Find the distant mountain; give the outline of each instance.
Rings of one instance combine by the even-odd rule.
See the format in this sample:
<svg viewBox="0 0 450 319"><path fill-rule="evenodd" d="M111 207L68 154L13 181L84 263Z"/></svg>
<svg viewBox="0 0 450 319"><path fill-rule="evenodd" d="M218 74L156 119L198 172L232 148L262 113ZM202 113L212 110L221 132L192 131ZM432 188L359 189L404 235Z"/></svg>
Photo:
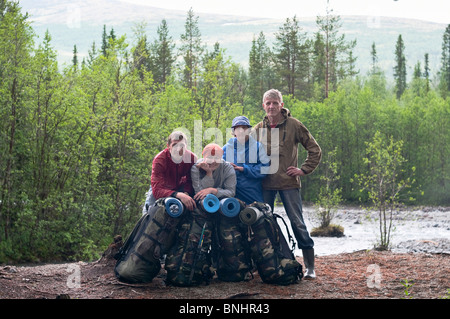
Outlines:
<svg viewBox="0 0 450 319"><path fill-rule="evenodd" d="M150 41L155 40L157 27L166 18L171 36L178 43L184 28L187 12L179 10L170 10L128 3L117 0L97 0L93 1L83 0L21 0L20 4L24 11L29 13L33 28L39 37L37 41L41 42L46 30L51 33L53 46L58 51L60 63L70 63L72 57L73 46L77 45L80 58L85 57L94 40L99 49L104 24L108 32L113 28L117 36L126 34L129 42L133 43L133 27L140 22L147 23L147 34ZM347 40L358 39L354 54L358 58L357 67L363 75L369 70L371 62L370 54L372 43L376 44L380 66L388 76L392 74L395 45L399 34L402 34L405 45L405 52L408 65L408 76L412 75L414 66L419 61L424 65L424 54L428 53L432 75L436 73L440 65L442 37L447 25L436 23L407 19L380 17L354 16L341 16L342 25L341 32L345 32ZM274 42L276 32L285 20L199 13L193 8L195 14L199 16L199 25L203 41L210 49L217 41L234 62L238 62L247 68L252 39L263 31L270 46ZM300 26L311 38L317 30L314 16L309 18L299 18Z"/></svg>

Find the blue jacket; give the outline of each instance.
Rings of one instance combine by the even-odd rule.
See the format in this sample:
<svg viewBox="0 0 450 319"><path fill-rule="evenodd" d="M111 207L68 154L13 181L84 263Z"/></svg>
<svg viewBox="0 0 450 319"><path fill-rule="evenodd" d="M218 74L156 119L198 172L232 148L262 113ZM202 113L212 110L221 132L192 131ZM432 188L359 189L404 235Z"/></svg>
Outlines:
<svg viewBox="0 0 450 319"><path fill-rule="evenodd" d="M231 138L223 148L224 152L223 159L239 166L244 167L244 171L242 172L236 170L236 176L237 180L236 189L236 197L248 204L255 202L253 201L263 202L262 185L262 179L267 175L260 171L262 167L269 167L270 163L270 159L267 155L264 146L260 142L256 141L253 137L249 136L249 140L245 144L245 146L237 141L237 138Z"/></svg>

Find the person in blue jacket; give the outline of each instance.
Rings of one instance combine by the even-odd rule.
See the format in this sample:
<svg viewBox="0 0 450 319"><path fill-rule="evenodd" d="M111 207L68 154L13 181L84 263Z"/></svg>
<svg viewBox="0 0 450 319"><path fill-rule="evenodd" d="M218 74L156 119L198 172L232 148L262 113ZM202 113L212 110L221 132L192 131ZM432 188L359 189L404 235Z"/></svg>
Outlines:
<svg viewBox="0 0 450 319"><path fill-rule="evenodd" d="M229 140L223 148L223 159L232 164L235 170L237 182L236 187L236 193L235 197L243 201L247 204L255 202L264 202L263 198L262 179L266 176L266 172L270 164L270 159L267 155L264 146L250 135L250 128L252 127L247 117L243 116L238 116L232 120L232 134L235 136Z"/></svg>

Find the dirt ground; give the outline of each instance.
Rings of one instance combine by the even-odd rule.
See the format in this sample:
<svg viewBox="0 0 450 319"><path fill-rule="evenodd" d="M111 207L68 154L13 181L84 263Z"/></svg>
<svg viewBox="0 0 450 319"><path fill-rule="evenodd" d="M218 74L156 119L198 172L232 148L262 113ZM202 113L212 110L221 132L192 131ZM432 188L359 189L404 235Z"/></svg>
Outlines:
<svg viewBox="0 0 450 319"><path fill-rule="evenodd" d="M0 299L7 299L187 299L191 300L212 299L399 299L407 298L420 299L433 299L450 298L450 258L448 254L411 253L405 254L374 251L360 251L356 252L316 257L316 279L303 280L288 286L276 286L263 283L256 272L253 279L247 282L231 283L214 280L208 285L186 288L166 286L164 269L150 284L126 284L117 280L113 272L114 260L106 257L92 263L50 264L30 267L12 266L0 266ZM303 264L302 257L296 258Z"/></svg>

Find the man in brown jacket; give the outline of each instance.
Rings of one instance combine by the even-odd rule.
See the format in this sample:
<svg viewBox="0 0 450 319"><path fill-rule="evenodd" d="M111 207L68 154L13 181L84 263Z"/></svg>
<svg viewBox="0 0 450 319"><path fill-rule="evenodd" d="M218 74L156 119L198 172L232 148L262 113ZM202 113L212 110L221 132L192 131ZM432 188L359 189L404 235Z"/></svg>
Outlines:
<svg viewBox="0 0 450 319"><path fill-rule="evenodd" d="M288 109L284 108L282 96L278 90L273 89L266 92L263 97L263 105L266 115L263 120L254 127L253 134L256 139L265 145L267 153L270 157L271 163L267 176L263 181L263 191L264 201L274 208L274 201L277 193L279 193L293 230L298 245L302 250L306 271L305 278L315 278L314 263L314 242L310 236L304 221L302 211L302 203L300 189L301 185L300 177L312 173L318 165L321 159L321 148L305 126L299 121L292 117ZM299 142L307 151L307 157L298 169L298 146Z"/></svg>

